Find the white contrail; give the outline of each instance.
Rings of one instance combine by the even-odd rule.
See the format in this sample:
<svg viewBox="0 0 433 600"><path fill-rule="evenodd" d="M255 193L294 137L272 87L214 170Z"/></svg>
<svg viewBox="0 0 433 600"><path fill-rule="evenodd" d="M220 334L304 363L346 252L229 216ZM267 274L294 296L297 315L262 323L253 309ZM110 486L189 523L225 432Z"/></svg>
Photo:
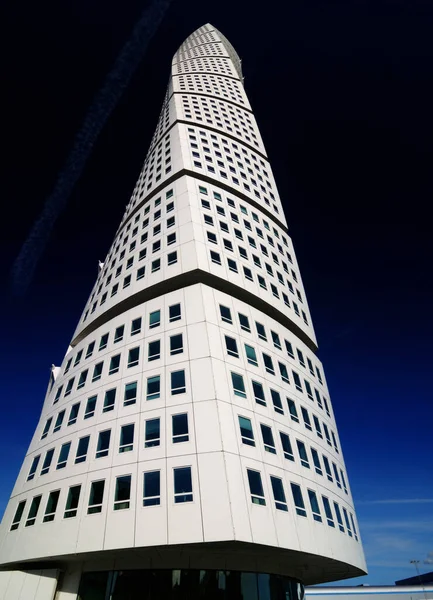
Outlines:
<svg viewBox="0 0 433 600"><path fill-rule="evenodd" d="M15 295L23 295L30 284L39 260L44 251L56 221L65 207L74 186L81 175L95 143L108 118L116 106L142 58L151 39L157 30L172 0L151 0L151 4L144 10L131 35L123 47L86 115L82 126L75 138L72 148L58 176L53 190L46 200L41 214L33 226L12 267L12 288Z"/></svg>

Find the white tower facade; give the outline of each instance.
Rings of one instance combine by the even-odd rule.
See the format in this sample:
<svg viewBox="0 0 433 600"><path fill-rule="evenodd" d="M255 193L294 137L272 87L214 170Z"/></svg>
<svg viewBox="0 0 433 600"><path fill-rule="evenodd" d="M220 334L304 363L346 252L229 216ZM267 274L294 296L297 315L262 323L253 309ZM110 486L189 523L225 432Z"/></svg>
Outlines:
<svg viewBox="0 0 433 600"><path fill-rule="evenodd" d="M322 365L316 355L316 341L302 281L272 170L243 83L240 58L225 37L208 23L193 33L176 52L159 121L138 181L60 368L53 367L41 416L3 518L0 533L0 575L0 599L13 600L18 580L28 581L28 598L77 598L134 598L297 599L302 596L302 585L353 577L365 573L365 563L347 475Z"/></svg>

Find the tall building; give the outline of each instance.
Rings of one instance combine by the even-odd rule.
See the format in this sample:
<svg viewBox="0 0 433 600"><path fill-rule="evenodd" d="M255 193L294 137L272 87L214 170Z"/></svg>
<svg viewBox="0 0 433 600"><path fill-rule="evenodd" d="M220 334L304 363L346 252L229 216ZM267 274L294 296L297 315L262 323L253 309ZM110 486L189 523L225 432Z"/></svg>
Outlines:
<svg viewBox="0 0 433 600"><path fill-rule="evenodd" d="M365 565L346 469L303 285L273 173L244 87L240 58L221 32L208 24L195 31L176 52L160 117L135 189L60 367L53 367L41 415L2 522L0 554L0 599L14 600L14 589L26 589L25 599L58 599L81 598L146 599L301 600L304 585L364 575Z"/></svg>

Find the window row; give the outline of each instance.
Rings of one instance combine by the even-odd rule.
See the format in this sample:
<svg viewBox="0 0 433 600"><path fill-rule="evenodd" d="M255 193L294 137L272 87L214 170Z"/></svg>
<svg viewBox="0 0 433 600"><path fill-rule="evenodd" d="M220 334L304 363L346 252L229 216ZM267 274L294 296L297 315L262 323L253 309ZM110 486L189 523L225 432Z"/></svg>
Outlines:
<svg viewBox="0 0 433 600"><path fill-rule="evenodd" d="M188 412L171 415L171 442L175 444L190 441L190 436ZM144 448L157 447L161 442L161 423L159 418L146 419L144 429ZM41 465L41 454L34 456L26 481L34 480L40 466L41 468L39 475L44 475L48 473L53 463L55 448L51 448L45 452L44 460ZM125 453L133 450L135 441L135 423L121 425L118 443L118 453ZM99 432L94 457L96 459L108 456L112 437L110 428ZM91 436L87 435L79 438L75 452L74 464L85 463L88 457ZM62 444L57 456L56 471L65 468L71 455L72 440Z"/></svg>
<svg viewBox="0 0 433 600"><path fill-rule="evenodd" d="M309 469L313 466L315 473L322 477L325 476L331 483L335 481L335 483L339 489L344 489L345 494L348 494L348 489L344 472L324 454L320 457L318 450L313 447L307 448L306 444L302 440L296 439L296 447L299 461L302 467ZM254 434L252 423L250 418L239 415L238 418L240 435L242 443L251 447L256 447L256 438ZM272 427L266 424L260 423L260 432L264 450L272 454L278 455L277 448ZM295 456L290 437L286 432L279 431L279 440L284 458L295 463Z"/></svg>
<svg viewBox="0 0 433 600"><path fill-rule="evenodd" d="M193 501L191 466L173 468L173 475L174 495L173 500L175 504ZM160 471L156 470L143 473L143 506L155 506L161 504L161 484ZM132 475L128 474L116 477L112 508L116 511L130 508ZM86 514L96 514L102 512L105 490L105 479L91 482ZM72 518L77 516L82 487L81 485L74 485L69 488L65 505L63 511L63 518ZM60 497L61 490L56 490L49 493L46 504L42 522L50 522L55 519ZM25 527L33 526L37 519L42 501L42 495L36 495L32 500L25 521ZM10 529L12 531L18 529L24 513L27 501L19 501Z"/></svg>
<svg viewBox="0 0 433 600"><path fill-rule="evenodd" d="M314 521L321 523L325 517L328 526L334 528L337 523L338 530L358 540L357 531L353 514L335 501L331 503L328 497L321 495L321 507L318 494L313 490L307 489L309 508L307 509L304 499L304 494L299 484L291 482L290 488L294 511L299 517L307 517L310 510ZM190 502L194 501L191 466L173 467L173 504ZM161 470L144 471L142 478L142 505L145 507L161 505ZM130 509L131 505L132 474L116 476L112 505L114 511ZM105 493L105 480L91 481L87 505L87 515L102 513ZM263 486L261 473L257 470L247 469L250 499L254 505L265 506L267 502ZM287 497L283 480L279 476L270 475L270 487L272 491L274 509L289 512ZM82 488L80 484L69 487L63 511L63 519L77 517ZM50 522L55 519L59 503L61 489L49 492L46 502L42 522ZM42 494L33 497L25 519L25 527L33 526L37 520L42 502ZM17 506L10 528L11 532L18 529L28 501L22 499Z"/></svg>
<svg viewBox="0 0 433 600"><path fill-rule="evenodd" d="M302 351L296 348L296 356L292 344L287 339L283 339L283 344L280 337L277 332L270 330L270 336L268 336L265 326L257 321L254 321L254 327L252 327L248 316L238 312L237 314L239 326L242 331L251 334L254 329L259 340L267 343L271 341L274 348L281 352L285 352L290 359L297 360L302 368L309 372L312 377L317 377L320 385L324 385L321 372L318 366L314 366L312 361L309 357L305 357ZM305 390L310 400L314 401L314 395L320 409L324 408L329 417L330 413L328 403L324 396L321 398L319 391L315 389L313 395L310 383L304 379ZM230 325L234 325L234 320L232 316L232 311L229 307L219 304L220 317L222 322ZM302 392L304 391L300 377L295 371L292 371L295 386L298 391ZM252 357L252 352L248 350ZM237 347L236 339L234 341ZM245 346L252 347L245 344ZM270 372L275 369L272 368Z"/></svg>
<svg viewBox="0 0 433 600"><path fill-rule="evenodd" d="M338 529L344 533L346 528L348 535L358 541L358 537L353 514L344 507L340 509L340 505L334 501L333 503L335 518L331 506L331 501L327 497L322 495L321 499L322 501L323 513L319 504L318 494L311 489L307 489L307 495L312 516L315 521L321 523L325 517L328 526L335 528L335 520L337 523ZM249 488L252 503L257 505L266 506L266 501L262 480L261 473L255 470L247 469ZM288 512L288 505L283 481L281 478L270 475L270 481L274 505L277 510ZM307 517L308 511L304 499L304 495L300 485L292 482L290 484L292 498L296 514L303 517ZM344 517L344 523L342 517L342 512Z"/></svg>
<svg viewBox="0 0 433 600"><path fill-rule="evenodd" d="M110 341L110 332L106 332L100 337L98 345L95 339L88 344L85 353L83 348L74 357L70 357L66 363L63 375L67 374L71 368L78 366L84 357L84 360L91 358L96 350L100 352L107 349ZM171 324L182 319L181 305L179 302L168 307L168 323ZM155 329L161 325L161 310L159 309L150 312L148 316L148 330ZM140 334L144 329L144 319L140 316L131 321L129 332L130 337ZM125 329L125 325L119 325L115 330L113 334L112 343L116 344L124 340L125 335L128 333ZM56 396L57 400L60 398L61 392L57 391Z"/></svg>

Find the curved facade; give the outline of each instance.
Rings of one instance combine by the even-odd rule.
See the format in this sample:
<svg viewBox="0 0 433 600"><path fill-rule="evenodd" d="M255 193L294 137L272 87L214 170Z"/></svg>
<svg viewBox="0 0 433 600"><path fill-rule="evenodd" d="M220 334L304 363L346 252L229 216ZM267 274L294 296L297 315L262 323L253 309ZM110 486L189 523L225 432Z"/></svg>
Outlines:
<svg viewBox="0 0 433 600"><path fill-rule="evenodd" d="M366 570L349 484L322 365L316 356L316 341L302 281L270 164L244 88L240 59L227 39L208 23L191 34L175 54L166 96L150 148L131 198L61 366L53 368L41 416L1 524L0 562L4 568L31 568L34 564L60 569L77 585L82 573L120 569L185 569L269 574L310 584L362 575Z"/></svg>

